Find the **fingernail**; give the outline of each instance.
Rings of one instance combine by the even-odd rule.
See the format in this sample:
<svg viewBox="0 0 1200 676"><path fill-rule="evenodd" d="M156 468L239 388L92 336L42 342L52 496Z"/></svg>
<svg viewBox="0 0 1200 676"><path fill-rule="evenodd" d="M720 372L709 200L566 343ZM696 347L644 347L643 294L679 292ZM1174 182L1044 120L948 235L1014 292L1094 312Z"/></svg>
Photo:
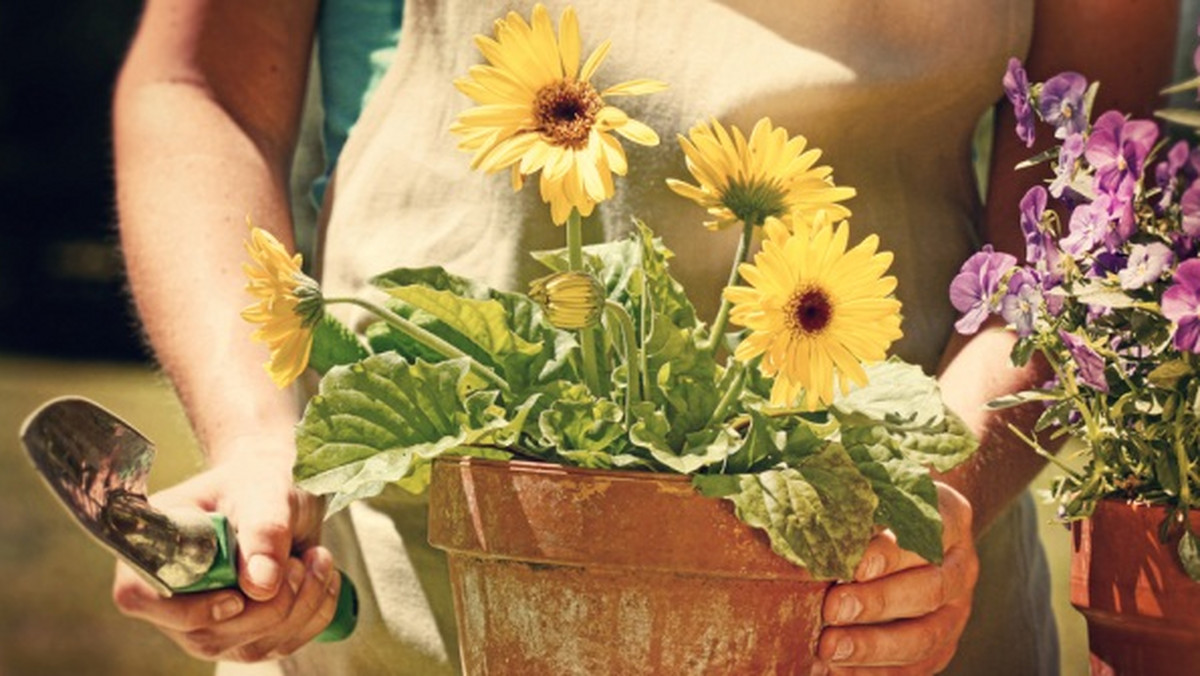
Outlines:
<svg viewBox="0 0 1200 676"><path fill-rule="evenodd" d="M297 593L304 580L306 570L303 564L299 561L295 559L291 559L288 564L287 573L287 582L293 593Z"/></svg>
<svg viewBox="0 0 1200 676"><path fill-rule="evenodd" d="M842 596L835 615L835 622L839 624L844 624L852 622L861 612L863 607L861 602L853 595L847 594Z"/></svg>
<svg viewBox="0 0 1200 676"><path fill-rule="evenodd" d="M840 661L850 657L854 649L853 641L847 637L843 637L837 640L834 653L831 658L834 661Z"/></svg>
<svg viewBox="0 0 1200 676"><path fill-rule="evenodd" d="M243 603L240 597L236 596L227 596L212 607L211 613L214 621L220 622L233 617L241 613L243 609Z"/></svg>
<svg viewBox="0 0 1200 676"><path fill-rule="evenodd" d="M247 564L247 573L250 580L254 585L266 590L273 590L279 585L280 567L271 557L261 554L256 554L250 558Z"/></svg>
<svg viewBox="0 0 1200 676"><path fill-rule="evenodd" d="M884 557L877 555L871 555L864 560L863 575L863 580L870 580L880 576L884 572L885 562Z"/></svg>
<svg viewBox="0 0 1200 676"><path fill-rule="evenodd" d="M811 676L826 676L829 672L829 667L823 662L818 662L813 665L813 667L810 672Z"/></svg>
<svg viewBox="0 0 1200 676"><path fill-rule="evenodd" d="M326 556L314 556L310 564L313 575L322 583L326 583L332 570L332 562L330 558Z"/></svg>

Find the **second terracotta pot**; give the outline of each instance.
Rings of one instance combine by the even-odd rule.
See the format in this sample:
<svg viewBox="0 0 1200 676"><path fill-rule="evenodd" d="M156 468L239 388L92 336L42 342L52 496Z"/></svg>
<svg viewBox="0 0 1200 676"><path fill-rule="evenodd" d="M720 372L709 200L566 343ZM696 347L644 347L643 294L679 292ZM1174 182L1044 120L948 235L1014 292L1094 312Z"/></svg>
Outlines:
<svg viewBox="0 0 1200 676"><path fill-rule="evenodd" d="M1132 504L1116 500L1101 500L1091 518L1073 524L1073 551L1071 571L1071 602L1087 619L1091 672L1095 676L1132 676L1193 673L1200 668L1200 584L1190 579L1181 568L1176 552L1180 530L1166 543L1159 542L1158 533L1165 516L1164 508ZM1192 529L1200 531L1200 513L1192 512Z"/></svg>
<svg viewBox="0 0 1200 676"><path fill-rule="evenodd" d="M651 473L584 470L543 463L452 458L435 462L430 490L430 543L448 552L464 673L493 675L648 674L809 674L820 629L821 606L830 582L812 580L807 572L772 553L764 534L741 523L725 501L697 495L686 477Z"/></svg>

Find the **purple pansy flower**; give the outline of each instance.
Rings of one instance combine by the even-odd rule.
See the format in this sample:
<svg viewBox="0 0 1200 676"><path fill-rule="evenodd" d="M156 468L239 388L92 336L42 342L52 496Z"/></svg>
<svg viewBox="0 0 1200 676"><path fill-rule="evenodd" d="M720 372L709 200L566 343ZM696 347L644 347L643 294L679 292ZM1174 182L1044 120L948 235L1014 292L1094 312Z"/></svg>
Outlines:
<svg viewBox="0 0 1200 676"><path fill-rule="evenodd" d="M1173 335L1174 346L1181 351L1200 352L1200 259L1191 259L1181 264L1175 271L1172 285L1163 294L1161 306L1163 315L1176 325Z"/></svg>
<svg viewBox="0 0 1200 676"><path fill-rule="evenodd" d="M1025 142L1027 147L1031 147L1034 143L1035 139L1033 111L1029 99L1030 90L1027 75L1019 60L1015 58L1010 58L1006 72L1002 80L1002 84L1007 97L1012 104L1016 118L1016 133L1019 139Z"/></svg>
<svg viewBox="0 0 1200 676"><path fill-rule="evenodd" d="M1019 336L1023 338L1033 334L1033 326L1041 300L1041 291L1036 277L1028 271L1022 268L1017 268L1009 280L1008 291L1001 301L1000 313L1007 323L1013 327Z"/></svg>
<svg viewBox="0 0 1200 676"><path fill-rule="evenodd" d="M1060 329L1059 334L1077 368L1077 377L1079 382L1101 392L1108 392L1109 388L1104 375L1104 362L1102 357L1092 349L1084 339L1066 331Z"/></svg>
<svg viewBox="0 0 1200 676"><path fill-rule="evenodd" d="M1127 198L1131 196L1146 157L1158 136L1158 128L1153 122L1146 120L1127 120L1119 111L1108 111L1098 118L1086 143L1085 156L1096 171L1096 190L1101 193Z"/></svg>
<svg viewBox="0 0 1200 676"><path fill-rule="evenodd" d="M1128 290L1134 290L1157 281L1173 261L1173 255L1169 247L1161 242L1154 242L1145 245L1137 244L1132 246L1128 259L1124 268L1117 273L1121 288Z"/></svg>
<svg viewBox="0 0 1200 676"><path fill-rule="evenodd" d="M1055 138L1064 139L1069 135L1083 132L1087 123L1083 109L1083 99L1087 86L1087 81L1081 74L1067 71L1054 76L1044 83L1039 96L1038 105L1041 116L1046 122L1056 127Z"/></svg>
<svg viewBox="0 0 1200 676"><path fill-rule="evenodd" d="M1020 202L1020 223L1026 244L1026 263L1035 264L1046 259L1048 246L1052 246L1052 241L1050 235L1041 227L1041 218L1046 209L1048 197L1046 189L1039 185L1028 190Z"/></svg>
<svg viewBox="0 0 1200 676"><path fill-rule="evenodd" d="M1001 252L995 252L990 245L985 245L983 249L966 260L950 286L950 298L953 305L963 316L956 322L955 327L960 333L967 334L975 333L990 314L998 309L998 300L996 296L1001 280L1010 269L1016 266L1017 261L1014 256Z"/></svg>
<svg viewBox="0 0 1200 676"><path fill-rule="evenodd" d="M1095 201L1077 206L1071 214L1069 222L1069 233L1061 242L1063 250L1073 256L1078 257L1091 253L1100 243L1105 241L1109 233L1111 220L1109 210L1112 200L1110 196L1101 194Z"/></svg>
<svg viewBox="0 0 1200 676"><path fill-rule="evenodd" d="M1084 140L1082 134L1076 133L1067 136L1060 147L1059 154L1055 170L1055 177L1049 188L1049 193L1056 198L1061 197L1063 192L1073 181L1077 163L1084 151Z"/></svg>

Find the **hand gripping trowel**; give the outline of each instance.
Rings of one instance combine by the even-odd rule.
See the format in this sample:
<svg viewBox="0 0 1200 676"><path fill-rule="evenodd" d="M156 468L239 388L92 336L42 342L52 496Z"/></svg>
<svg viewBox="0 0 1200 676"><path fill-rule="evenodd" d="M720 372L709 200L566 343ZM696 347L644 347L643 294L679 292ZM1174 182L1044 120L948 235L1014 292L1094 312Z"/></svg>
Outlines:
<svg viewBox="0 0 1200 676"><path fill-rule="evenodd" d="M236 539L226 516L194 509L162 510L148 504L146 480L156 451L153 443L127 423L94 402L80 397L65 397L46 402L26 420L21 429L21 439L38 472L79 524L105 547L130 565L164 596L236 587L237 583ZM344 574L335 617L316 641L338 641L350 635L357 621L357 596L353 585Z"/></svg>

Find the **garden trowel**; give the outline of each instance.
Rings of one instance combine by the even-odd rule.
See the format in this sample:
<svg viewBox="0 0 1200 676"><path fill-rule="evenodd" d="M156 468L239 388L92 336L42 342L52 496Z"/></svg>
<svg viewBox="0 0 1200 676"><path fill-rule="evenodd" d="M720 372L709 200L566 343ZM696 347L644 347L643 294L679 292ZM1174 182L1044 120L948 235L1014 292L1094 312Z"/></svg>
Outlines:
<svg viewBox="0 0 1200 676"><path fill-rule="evenodd" d="M38 472L76 520L97 541L136 570L163 596L235 587L237 583L236 538L226 516L194 509L164 510L152 506L147 499L147 479L156 448L143 434L98 404L80 397L65 397L46 402L26 420L19 435ZM336 616L317 641L336 641L351 634L357 619L357 597L352 583L343 575Z"/></svg>

